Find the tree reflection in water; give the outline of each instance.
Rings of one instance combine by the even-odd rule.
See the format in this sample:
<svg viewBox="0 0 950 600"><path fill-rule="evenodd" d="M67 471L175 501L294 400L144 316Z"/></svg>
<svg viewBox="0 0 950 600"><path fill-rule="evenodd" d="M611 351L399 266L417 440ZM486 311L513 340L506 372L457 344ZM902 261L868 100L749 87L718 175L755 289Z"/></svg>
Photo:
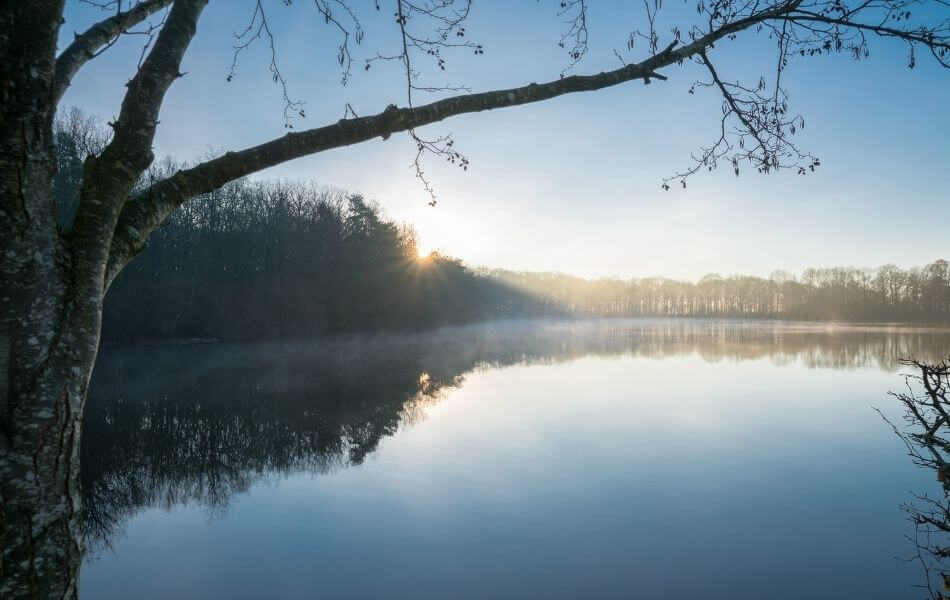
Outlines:
<svg viewBox="0 0 950 600"><path fill-rule="evenodd" d="M325 473L359 464L401 426L424 417L425 407L476 369L524 364L557 364L587 356L628 355L655 358L693 354L710 361L740 361L766 358L777 363L799 361L808 367L844 369L866 367L895 371L902 355L935 361L946 346L947 332L919 329L744 322L679 320L609 321L513 322L446 329L427 334L336 337L328 340L291 342L108 346L101 350L84 416L81 473L88 548L103 548L134 514L146 508L198 504L212 515L224 515L232 498L260 482L302 472Z"/></svg>
<svg viewBox="0 0 950 600"><path fill-rule="evenodd" d="M906 391L892 394L903 406L906 429L901 429L891 424L904 442L915 464L923 468L933 470L941 488L937 495L915 494L912 500L903 506L914 526L913 541L917 552L910 559L918 562L924 570L927 590L933 599L945 599L950 588L950 469L950 401L947 397L950 384L950 359L939 362L930 362L914 359L899 361L912 369L913 373L905 376L907 383Z"/></svg>

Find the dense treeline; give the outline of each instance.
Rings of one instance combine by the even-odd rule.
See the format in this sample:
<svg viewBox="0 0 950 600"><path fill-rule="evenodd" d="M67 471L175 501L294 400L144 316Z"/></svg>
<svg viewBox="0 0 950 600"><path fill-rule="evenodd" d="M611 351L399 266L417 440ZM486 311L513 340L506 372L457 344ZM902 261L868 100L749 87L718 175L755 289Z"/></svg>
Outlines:
<svg viewBox="0 0 950 600"><path fill-rule="evenodd" d="M456 259L435 253L420 260L413 228L384 219L377 205L359 196L299 182L238 180L183 205L150 240L150 245L115 281L106 301L103 324L104 339L164 337L250 338L317 335L324 332L419 328L505 317L574 316L767 318L872 321L950 321L950 268L945 260L905 271L889 264L874 270L849 267L806 270L800 278L778 271L769 278L709 275L694 283L660 278L587 280L567 275L468 268ZM75 207L83 159L101 149L108 137L97 121L74 109L61 115L57 122L58 171L53 184L60 227L68 229ZM154 166L148 176L161 179L182 166L168 158Z"/></svg>
<svg viewBox="0 0 950 600"><path fill-rule="evenodd" d="M237 180L212 193L196 197L170 216L166 223L150 237L149 246L116 278L104 305L103 338L112 340L162 337L251 338L316 335L324 332L413 328L477 321L498 315L495 307L511 294L490 278L467 269L459 260L437 254L419 259L414 229L382 219L378 206L358 196L299 182ZM56 125L58 171L53 185L57 218L62 229L68 229L75 209L83 159L101 149L108 137L97 120L74 108L59 116ZM153 165L147 178L162 179L183 166L168 158Z"/></svg>
<svg viewBox="0 0 950 600"><path fill-rule="evenodd" d="M485 271L486 275L510 288L524 292L505 309L517 314L569 314L603 316L723 317L730 318L773 318L811 320L894 321L950 321L950 268L947 261L940 259L922 268L903 270L891 264L875 269L860 269L852 267L809 268L798 278L778 270L769 278L735 275L724 277L717 274L706 275L696 283L662 278L588 280L561 274L519 273L499 270Z"/></svg>
<svg viewBox="0 0 950 600"><path fill-rule="evenodd" d="M175 213L166 226L152 236L151 245L115 282L104 312L104 337L123 339L154 336L243 338L312 335L324 332L413 328L473 321L492 317L497 283L464 267L458 260L436 255L419 260L413 229L381 219L378 208L361 197L298 183L241 181L196 200Z"/></svg>

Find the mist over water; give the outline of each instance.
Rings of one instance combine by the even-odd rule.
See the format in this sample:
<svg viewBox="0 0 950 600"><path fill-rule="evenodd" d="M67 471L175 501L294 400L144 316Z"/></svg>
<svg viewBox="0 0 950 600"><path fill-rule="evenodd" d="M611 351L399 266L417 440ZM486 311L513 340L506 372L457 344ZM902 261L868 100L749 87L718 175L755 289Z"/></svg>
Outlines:
<svg viewBox="0 0 950 600"><path fill-rule="evenodd" d="M84 418L82 481L90 547L80 583L86 597L396 597L517 597L910 598L923 576L915 565L895 559L914 550L904 537L912 531L899 507L914 492L936 489L933 474L917 470L873 405L896 420L901 413L886 392L903 387L898 357L938 360L950 351L950 331L935 328L679 319L673 320L510 321L437 330L431 333L338 336L316 341L197 344L112 345L102 348Z"/></svg>

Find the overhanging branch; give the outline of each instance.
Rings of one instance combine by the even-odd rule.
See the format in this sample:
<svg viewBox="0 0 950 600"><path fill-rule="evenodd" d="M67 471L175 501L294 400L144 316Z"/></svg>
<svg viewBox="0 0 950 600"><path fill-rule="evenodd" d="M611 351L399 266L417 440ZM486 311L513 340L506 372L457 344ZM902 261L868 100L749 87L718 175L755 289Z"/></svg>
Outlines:
<svg viewBox="0 0 950 600"><path fill-rule="evenodd" d="M743 16L715 12L710 15L709 30L704 33L697 28L690 32L691 42L678 47L676 42L644 61L594 75L565 77L555 81L509 89L461 95L419 106L400 108L392 105L377 115L344 119L334 124L287 135L241 151L232 152L185 170L150 186L125 203L115 226L104 283L107 288L118 272L143 246L148 236L172 211L191 197L211 191L232 180L296 158L381 137L385 139L394 133L408 131L458 115L543 101L570 93L599 90L633 80L666 79L656 71L683 62L707 51L724 39L731 39L744 30L757 27L775 28L775 24L789 22L803 29L821 19L830 26L849 27L862 31L873 27L849 19L857 10L847 14L848 19L831 19L800 11L803 0L787 0L764 7L748 5L750 12ZM939 26L929 34L918 29L900 30L877 27L876 33L926 45L936 52L942 52L943 37ZM835 39L799 40L800 45L824 42L820 49L830 51ZM755 123L746 122L753 136L756 131ZM759 136L758 145L766 147L770 144ZM774 135L783 139L780 125ZM819 163L815 160L809 165L812 169Z"/></svg>
<svg viewBox="0 0 950 600"><path fill-rule="evenodd" d="M763 160L767 167L771 152L762 139L759 134L759 129L752 125L742 109L738 106L735 98L725 87L713 65L709 60L707 55L704 51L699 53L701 59L704 64L711 75L713 81L720 91L731 110L743 124L749 133L755 139L763 154Z"/></svg>
<svg viewBox="0 0 950 600"><path fill-rule="evenodd" d="M394 104L378 115L341 120L335 124L287 135L248 149L232 152L185 170L148 187L125 204L116 224L103 285L108 288L115 276L143 247L148 236L172 211L191 197L214 190L227 182L286 161L334 148L350 145L378 137L386 139L393 134L443 120L456 115L514 106L546 100L570 93L599 90L637 79L667 79L655 71L661 68L681 63L727 37L798 8L803 0L791 0L724 25L677 49L675 41L660 52L641 62L594 75L575 75L542 84L531 84L517 88L456 96L421 106L399 109Z"/></svg>
<svg viewBox="0 0 950 600"><path fill-rule="evenodd" d="M214 190L229 181L287 161L331 149L351 145L378 137L387 139L393 134L441 121L452 116L515 106L547 100L570 93L593 91L638 79L667 79L654 70L678 61L672 44L662 52L638 64L628 65L616 70L585 76L576 75L541 84L534 83L516 88L457 96L410 108L398 108L393 104L377 115L341 120L331 125L286 135L268 142L236 152L231 152L176 174L145 189L125 205L119 218L107 269L107 285L118 271L142 246L149 233L160 224L169 213L191 197Z"/></svg>

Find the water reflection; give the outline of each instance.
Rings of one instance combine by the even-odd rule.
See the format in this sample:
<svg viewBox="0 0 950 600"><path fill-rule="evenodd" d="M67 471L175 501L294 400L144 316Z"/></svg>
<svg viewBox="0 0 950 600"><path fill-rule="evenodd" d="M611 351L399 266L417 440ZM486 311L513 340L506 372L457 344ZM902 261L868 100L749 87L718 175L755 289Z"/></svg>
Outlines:
<svg viewBox="0 0 950 600"><path fill-rule="evenodd" d="M930 598L937 600L945 599L950 588L950 476L950 366L950 360L925 362L907 359L900 361L912 371L905 376L907 383L906 390L892 393L904 408L905 427L901 428L888 421L905 445L915 465L933 473L940 484L940 490L937 494L916 493L903 507L914 527L913 540L916 552L908 558L920 565L924 573L925 587Z"/></svg>
<svg viewBox="0 0 950 600"><path fill-rule="evenodd" d="M897 358L911 355L928 362L944 354L949 340L947 332L919 329L683 320L550 323L523 323L455 328L429 334L339 338L317 342L208 344L105 347L101 353L85 414L82 453L82 486L90 547L107 546L123 524L144 508L199 504L212 515L224 515L232 499L262 481L298 472L325 473L359 464L403 424L421 418L424 408L475 370L521 364L556 364L584 357L629 355L654 359L695 354L710 362L767 359L777 364L798 362L812 368L897 370Z"/></svg>
<svg viewBox="0 0 950 600"><path fill-rule="evenodd" d="M245 345L154 347L126 347L109 349L102 355L85 415L82 472L86 517L92 542L105 542L114 529L140 508L198 502L214 513L225 511L232 495L246 491L260 479L300 471L320 473L359 463L375 449L382 437L393 434L421 391L450 383L432 372L421 378L417 359L408 354L374 352L357 361L348 345L332 348L302 344L293 346Z"/></svg>

